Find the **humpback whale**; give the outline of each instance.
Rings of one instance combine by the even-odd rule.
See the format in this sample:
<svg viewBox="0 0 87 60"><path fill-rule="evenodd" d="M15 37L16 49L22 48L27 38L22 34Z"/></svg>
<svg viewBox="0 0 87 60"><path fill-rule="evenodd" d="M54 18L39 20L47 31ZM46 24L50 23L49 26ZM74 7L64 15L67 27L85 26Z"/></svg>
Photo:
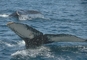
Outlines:
<svg viewBox="0 0 87 60"><path fill-rule="evenodd" d="M83 42L87 41L87 40L73 35L67 34L44 34L41 32L37 30L26 24L13 22L10 22L6 25L13 31L26 42L25 43L26 48L34 48L40 46L44 44L46 44L54 42Z"/></svg>
<svg viewBox="0 0 87 60"><path fill-rule="evenodd" d="M31 20L37 18L44 18L43 14L41 12L32 10L20 10L16 11L8 16L16 17L20 20Z"/></svg>

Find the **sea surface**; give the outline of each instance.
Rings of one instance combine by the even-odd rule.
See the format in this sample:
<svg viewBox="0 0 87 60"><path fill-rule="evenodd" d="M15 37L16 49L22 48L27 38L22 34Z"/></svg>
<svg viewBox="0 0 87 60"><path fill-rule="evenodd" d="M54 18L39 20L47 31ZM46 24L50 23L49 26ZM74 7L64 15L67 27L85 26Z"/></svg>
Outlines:
<svg viewBox="0 0 87 60"><path fill-rule="evenodd" d="M44 33L45 34L71 34L84 39L87 39L87 0L0 0L0 60L87 60L87 42L57 42L45 45L42 46L35 49L27 49L25 48L25 44L23 40L7 27L7 23L12 21L15 22L27 24L32 27ZM17 10L36 10L41 12L45 17L49 19L43 19L39 18L39 19L26 20L22 21L17 19L18 18L12 17L7 16Z"/></svg>

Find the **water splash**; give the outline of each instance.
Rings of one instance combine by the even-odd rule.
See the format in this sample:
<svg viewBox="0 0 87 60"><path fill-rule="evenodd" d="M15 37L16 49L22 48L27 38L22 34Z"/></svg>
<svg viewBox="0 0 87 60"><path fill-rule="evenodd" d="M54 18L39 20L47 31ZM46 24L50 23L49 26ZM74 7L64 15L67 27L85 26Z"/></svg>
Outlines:
<svg viewBox="0 0 87 60"><path fill-rule="evenodd" d="M16 47L16 46L20 47L25 46L25 42L23 40L21 41L16 41L15 45L14 43L4 42L6 41L0 41L0 46L1 44L6 46L9 47Z"/></svg>
<svg viewBox="0 0 87 60"><path fill-rule="evenodd" d="M36 49L28 49L20 51L14 52L16 53L11 54L11 56L17 56L19 55L23 57L29 56L28 57L36 58L37 56L41 56L49 58L52 57L54 57L50 51L51 51L49 48L42 46Z"/></svg>
<svg viewBox="0 0 87 60"><path fill-rule="evenodd" d="M0 45L6 46L9 47L14 47L15 45L7 42L1 41L0 40Z"/></svg>
<svg viewBox="0 0 87 60"><path fill-rule="evenodd" d="M0 14L0 17L9 17L9 14Z"/></svg>
<svg viewBox="0 0 87 60"><path fill-rule="evenodd" d="M17 42L17 45L21 47L21 46L25 46L25 44L24 40Z"/></svg>

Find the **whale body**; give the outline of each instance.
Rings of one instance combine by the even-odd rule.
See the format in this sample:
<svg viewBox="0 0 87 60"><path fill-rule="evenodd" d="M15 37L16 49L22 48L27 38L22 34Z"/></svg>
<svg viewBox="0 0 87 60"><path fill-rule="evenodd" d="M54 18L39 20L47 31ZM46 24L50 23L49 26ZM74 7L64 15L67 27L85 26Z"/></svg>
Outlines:
<svg viewBox="0 0 87 60"><path fill-rule="evenodd" d="M44 18L43 14L41 12L32 10L20 10L16 11L8 16L16 17L20 20L31 20L37 18Z"/></svg>
<svg viewBox="0 0 87 60"><path fill-rule="evenodd" d="M41 32L31 27L26 24L13 22L11 22L6 25L20 37L25 41L26 48L34 48L42 45L45 44L56 42L83 42L87 41L87 40L73 35L67 34L44 34Z"/></svg>

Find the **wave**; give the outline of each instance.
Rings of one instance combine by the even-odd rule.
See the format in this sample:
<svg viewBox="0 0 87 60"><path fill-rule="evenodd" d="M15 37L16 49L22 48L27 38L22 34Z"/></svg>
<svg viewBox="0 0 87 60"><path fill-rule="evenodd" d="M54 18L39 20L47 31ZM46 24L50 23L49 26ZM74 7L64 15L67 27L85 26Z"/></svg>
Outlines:
<svg viewBox="0 0 87 60"><path fill-rule="evenodd" d="M82 46L85 44L83 43L78 43L83 45L79 45L77 44L73 46L66 46L64 44L60 46L59 47L58 45L54 43L54 45L52 45L52 44L48 46L46 45L39 47L35 49L27 49L19 51L17 51L11 54L13 60L14 59L17 60L15 59L24 60L22 59L26 60L24 59L29 60L36 59L36 60L40 59L53 60L66 60L66 59L70 60L70 59L74 60L75 58L75 60L79 57L73 58L73 56L77 54L82 54L82 52L85 56L86 54L83 53L87 53L87 46ZM71 43L71 45L75 44L73 43ZM67 54L68 52L69 54L70 55ZM60 45L60 43L58 44ZM62 43L61 42L61 44L62 44ZM73 55L72 56L72 54L73 54ZM80 56L81 55L79 55L79 56ZM39 58L38 59L38 57L39 57Z"/></svg>
<svg viewBox="0 0 87 60"><path fill-rule="evenodd" d="M52 60L74 60L75 58L75 60L79 57L72 58L77 55L77 54L81 54L86 52L87 54L87 48L86 47L82 48L74 48L76 47L72 48L67 47L69 48L65 47L67 48L63 47L54 46L53 48L52 48L44 46L41 46L41 47L34 49L25 49L27 50L16 51L16 52L11 54L12 58L13 59L18 60L16 59L22 60L26 60L24 59L29 60L33 60L31 59L36 60L40 59L41 60L41 59ZM85 50L85 51L84 52L84 50ZM68 53L68 54L67 55L67 53ZM72 54L73 54L73 55L72 56ZM80 56L81 55L79 55L79 56Z"/></svg>
<svg viewBox="0 0 87 60"><path fill-rule="evenodd" d="M77 52L78 50L79 54L81 52L86 52L87 54L87 42L81 42L83 43L79 42L57 42L59 43L54 43L46 45L51 49L51 50L55 52L55 51L59 52L57 51L63 52L67 52L68 51L73 52Z"/></svg>

